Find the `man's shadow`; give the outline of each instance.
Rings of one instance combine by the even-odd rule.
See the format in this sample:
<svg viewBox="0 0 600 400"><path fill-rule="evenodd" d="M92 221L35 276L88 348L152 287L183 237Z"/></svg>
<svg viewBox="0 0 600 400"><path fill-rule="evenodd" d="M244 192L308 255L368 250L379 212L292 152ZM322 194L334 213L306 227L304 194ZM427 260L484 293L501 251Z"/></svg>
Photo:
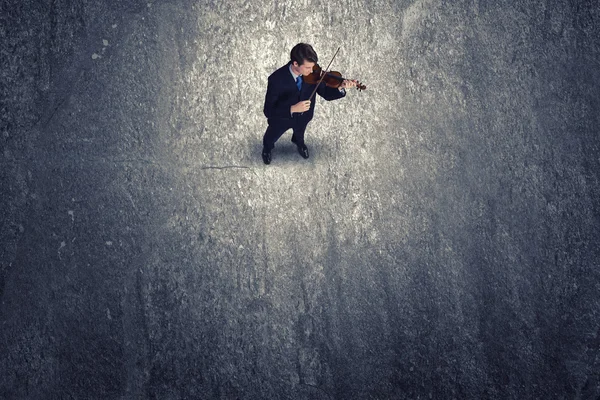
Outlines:
<svg viewBox="0 0 600 400"><path fill-rule="evenodd" d="M292 130L286 132L279 138L271 152L271 164L265 165L262 159L262 153L263 145L261 136L259 141L255 143L254 148L252 153L253 157L252 164L261 165L265 167L282 166L293 166L305 164L312 164L322 162L324 157L329 157L333 154L334 148L334 143L330 142L331 138L326 139L315 137L305 138L305 143L308 148L309 154L309 159L304 159L299 153L296 144L291 142Z"/></svg>

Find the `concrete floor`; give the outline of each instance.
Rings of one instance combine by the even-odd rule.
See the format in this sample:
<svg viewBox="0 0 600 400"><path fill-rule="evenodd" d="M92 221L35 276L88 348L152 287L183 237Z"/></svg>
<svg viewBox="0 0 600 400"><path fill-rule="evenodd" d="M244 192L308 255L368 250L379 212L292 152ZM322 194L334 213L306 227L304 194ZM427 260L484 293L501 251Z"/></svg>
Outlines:
<svg viewBox="0 0 600 400"><path fill-rule="evenodd" d="M600 104L600 9L593 1L523 0L504 2L419 0L357 2L346 0L276 3L175 1L40 2L8 0L0 6L1 101L0 204L0 398L14 399L600 399L600 156L598 135ZM262 112L268 75L288 61L291 48L298 42L312 43L324 68L341 45L331 68L368 86L330 103L320 97L305 136L311 158L301 159L287 132L276 144L271 165L264 165L260 155L266 120Z"/></svg>

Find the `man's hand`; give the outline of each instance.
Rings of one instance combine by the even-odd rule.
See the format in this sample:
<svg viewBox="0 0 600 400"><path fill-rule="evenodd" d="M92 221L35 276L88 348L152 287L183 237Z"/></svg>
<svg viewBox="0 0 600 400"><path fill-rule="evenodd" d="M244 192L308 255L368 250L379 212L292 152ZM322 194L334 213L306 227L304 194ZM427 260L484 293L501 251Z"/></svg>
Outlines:
<svg viewBox="0 0 600 400"><path fill-rule="evenodd" d="M305 100L292 105L291 110L292 113L298 113L308 111L310 108L311 101L309 100Z"/></svg>
<svg viewBox="0 0 600 400"><path fill-rule="evenodd" d="M343 80L342 85L341 83L340 88L342 88L347 89L352 87L356 87L357 83L357 80Z"/></svg>

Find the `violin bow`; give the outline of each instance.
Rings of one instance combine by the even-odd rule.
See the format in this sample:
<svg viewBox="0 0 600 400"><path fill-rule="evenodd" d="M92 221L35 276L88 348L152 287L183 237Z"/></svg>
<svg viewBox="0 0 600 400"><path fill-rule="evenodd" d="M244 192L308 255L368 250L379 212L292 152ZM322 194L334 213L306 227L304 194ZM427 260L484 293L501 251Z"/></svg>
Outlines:
<svg viewBox="0 0 600 400"><path fill-rule="evenodd" d="M333 60L339 51L340 49L340 47L339 46L336 52L332 58L329 64L325 70L323 74L312 93L309 99L310 100L312 101L312 97L313 97L318 87L322 81L325 76L326 76L330 66L333 61Z"/></svg>

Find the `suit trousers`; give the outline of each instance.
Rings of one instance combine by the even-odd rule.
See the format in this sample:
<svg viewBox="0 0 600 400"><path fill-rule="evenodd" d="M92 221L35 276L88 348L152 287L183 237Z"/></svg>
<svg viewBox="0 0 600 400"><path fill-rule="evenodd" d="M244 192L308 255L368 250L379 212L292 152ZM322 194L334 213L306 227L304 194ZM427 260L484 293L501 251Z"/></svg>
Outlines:
<svg viewBox="0 0 600 400"><path fill-rule="evenodd" d="M289 129L293 129L292 140L296 145L304 145L304 134L309 121L301 121L296 118L292 118L292 120L288 122L280 122L269 124L263 138L263 143L264 149L269 151L273 149L276 141Z"/></svg>

